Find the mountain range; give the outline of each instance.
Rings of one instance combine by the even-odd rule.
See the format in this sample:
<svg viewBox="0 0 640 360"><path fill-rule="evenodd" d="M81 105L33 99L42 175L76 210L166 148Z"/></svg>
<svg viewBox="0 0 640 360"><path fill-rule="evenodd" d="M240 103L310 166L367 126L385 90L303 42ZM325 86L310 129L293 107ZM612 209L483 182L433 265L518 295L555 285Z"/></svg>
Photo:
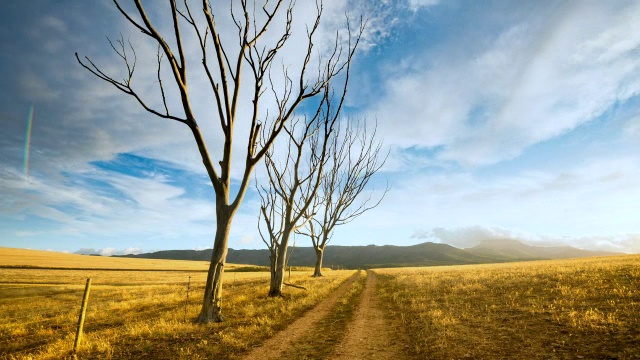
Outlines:
<svg viewBox="0 0 640 360"><path fill-rule="evenodd" d="M326 246L323 265L328 268L346 268L350 269L365 268L423 266L475 264L534 260L623 255L619 253L584 250L567 246L563 247L542 247L527 245L513 239L495 239L485 241L474 247L462 249L445 244L428 242L410 246L375 245L361 246ZM212 250L169 250L133 255L125 255L122 257L158 259L189 260L210 261ZM229 249L227 262L231 263L264 266L269 266L269 251L265 249L254 250L246 249ZM312 247L296 247L293 252L288 265L295 266L313 266L315 262L315 253Z"/></svg>

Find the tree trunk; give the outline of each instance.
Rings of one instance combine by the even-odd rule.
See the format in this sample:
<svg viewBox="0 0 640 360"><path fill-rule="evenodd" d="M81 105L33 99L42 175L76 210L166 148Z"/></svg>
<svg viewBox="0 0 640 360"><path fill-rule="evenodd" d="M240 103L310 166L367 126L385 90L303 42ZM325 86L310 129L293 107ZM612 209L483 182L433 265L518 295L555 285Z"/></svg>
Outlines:
<svg viewBox="0 0 640 360"><path fill-rule="evenodd" d="M284 277L285 273L284 265L280 266L278 265L273 273L271 277L270 288L268 296L271 297L277 297L282 296L282 289L284 281Z"/></svg>
<svg viewBox="0 0 640 360"><path fill-rule="evenodd" d="M278 265L278 247L273 250L270 249L271 252L270 257L270 289L269 296L272 296L271 293L271 289L276 288L275 283L276 276ZM273 296L277 296L278 295L273 295Z"/></svg>
<svg viewBox="0 0 640 360"><path fill-rule="evenodd" d="M228 249L229 232L231 225L233 214L227 212L224 208L216 207L217 217L216 234L213 251L204 294L202 308L197 320L198 323L220 322L224 321L221 310L223 275Z"/></svg>
<svg viewBox="0 0 640 360"><path fill-rule="evenodd" d="M284 230L281 242L277 250L277 258L275 262L275 268L276 269L272 270L271 277L270 288L268 296L271 297L277 297L282 296L282 290L284 281L285 273L285 267L287 263L287 257L288 243L290 232Z"/></svg>
<svg viewBox="0 0 640 360"><path fill-rule="evenodd" d="M316 262L313 277L321 277L323 276L322 271L323 253L324 249L319 247L315 247L316 257Z"/></svg>

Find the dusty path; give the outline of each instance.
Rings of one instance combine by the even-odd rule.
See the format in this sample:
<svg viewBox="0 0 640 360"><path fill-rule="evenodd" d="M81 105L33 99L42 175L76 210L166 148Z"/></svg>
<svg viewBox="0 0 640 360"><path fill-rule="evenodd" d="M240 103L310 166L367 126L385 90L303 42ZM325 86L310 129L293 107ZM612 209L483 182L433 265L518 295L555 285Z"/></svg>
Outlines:
<svg viewBox="0 0 640 360"><path fill-rule="evenodd" d="M245 360L263 360L280 358L284 351L286 351L290 345L310 331L317 322L329 314L330 310L335 306L337 302L351 287L353 283L361 274L357 273L349 278L334 291L331 294L328 298L322 301L306 314L293 322L285 329L266 341L259 347L253 349L248 355L243 358Z"/></svg>
<svg viewBox="0 0 640 360"><path fill-rule="evenodd" d="M351 324L348 327L347 333L343 340L338 346L336 350L336 354L332 359L346 360L363 359L409 359L403 353L400 345L394 342L398 337L396 334L398 330L391 328L387 321L383 312L380 308L376 296L375 292L377 281L377 275L372 271L368 270L366 284L362 294L362 297Z"/></svg>

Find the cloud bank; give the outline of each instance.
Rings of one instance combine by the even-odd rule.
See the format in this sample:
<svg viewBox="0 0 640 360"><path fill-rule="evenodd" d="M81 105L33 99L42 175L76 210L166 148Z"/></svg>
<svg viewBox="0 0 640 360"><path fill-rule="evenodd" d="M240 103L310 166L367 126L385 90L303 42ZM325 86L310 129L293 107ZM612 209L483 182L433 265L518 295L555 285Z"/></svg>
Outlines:
<svg viewBox="0 0 640 360"><path fill-rule="evenodd" d="M74 254L91 255L109 256L118 255L140 254L143 253L142 249L133 247L123 249L119 250L114 248L104 248L100 249L88 248L82 248L74 252Z"/></svg>
<svg viewBox="0 0 640 360"><path fill-rule="evenodd" d="M411 238L447 244L460 248L471 248L487 240L506 239L517 240L528 245L545 247L570 246L583 249L604 251L636 253L640 252L640 234L630 234L615 236L562 237L550 235L537 235L496 227L471 226L460 228L435 228L428 230L415 230Z"/></svg>

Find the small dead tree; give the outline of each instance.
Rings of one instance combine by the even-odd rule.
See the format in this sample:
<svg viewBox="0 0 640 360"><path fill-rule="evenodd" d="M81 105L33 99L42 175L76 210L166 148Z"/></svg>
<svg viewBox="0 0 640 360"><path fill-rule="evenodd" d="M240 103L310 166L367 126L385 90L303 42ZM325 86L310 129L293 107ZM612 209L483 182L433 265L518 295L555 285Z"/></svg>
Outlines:
<svg viewBox="0 0 640 360"><path fill-rule="evenodd" d="M334 138L328 151L328 163L323 174L321 188L312 205L307 210L305 214L306 227L297 229L298 233L310 236L316 255L314 277L322 277L322 266L324 251L332 237L335 227L352 221L367 211L378 206L389 190L388 186L378 199L374 201L371 193L363 197L363 192L374 174L383 166L388 155L381 157L381 142L376 139L377 126L370 131L367 127L365 122L347 120L343 126L337 126L334 134Z"/></svg>
<svg viewBox="0 0 640 360"><path fill-rule="evenodd" d="M289 135L287 153L283 161L279 162L270 150L265 156L265 166L269 181L267 186L257 186L261 199L260 213L258 220L258 229L263 241L269 249L271 278L269 296L281 296L288 255L289 244L297 229L304 225L303 214L310 205L319 187L325 158L327 136L321 136L321 124L315 119L310 122L304 123L302 132L296 133L296 126L302 122L296 122L286 130ZM266 225L266 231L263 232L261 225L262 220ZM327 126L323 132L331 131Z"/></svg>
<svg viewBox="0 0 640 360"><path fill-rule="evenodd" d="M278 161L272 149L265 154L265 166L269 181L267 186L259 186L258 191L261 198L261 204L258 226L261 237L270 250L271 277L269 297L282 296L282 287L284 283L284 277L290 239L306 222L304 215L312 204L321 185L324 167L327 161L327 151L333 138L332 134L346 96L349 70L347 65L347 76L336 109L332 109L333 93L330 88L326 88L318 110L310 120L298 121L285 128L288 138L287 153L282 161ZM260 225L261 219L266 223L266 236ZM302 131L297 131L296 127L302 123Z"/></svg>
<svg viewBox="0 0 640 360"><path fill-rule="evenodd" d="M80 58L76 52L77 62L92 74L133 98L148 112L162 118L185 124L191 131L215 193L216 213L216 229L210 266L204 291L202 307L197 321L203 323L223 321L221 307L223 275L232 221L245 195L254 168L267 152L298 108L316 96L322 93L331 81L352 61L357 42L344 51L337 39L333 50L325 56L320 56L317 67L309 64L314 56L314 42L323 12L322 0L317 0L315 22L306 27L306 41L295 45L297 50L304 54L299 64L285 64L281 51L290 40L292 33L294 1L264 1L263 7L244 0L234 0L228 3L228 17L237 35L236 41L223 41L217 21L220 17L221 5L202 0L200 14L192 12L187 0L179 9L176 0L169 0L172 32L162 35L145 10L140 0L133 0L135 10L126 11L117 0L112 0L125 19L157 45L157 79L159 86L157 105L147 99L132 82L136 67L137 55L131 43L126 43L122 37L115 44L109 40L109 44L122 61L125 69L124 78L107 74L88 57ZM217 162L212 159L199 126L192 103L195 94L211 95L211 118L207 120L219 123L223 139L217 146L222 158ZM232 152L236 138L234 132L238 120L249 124L244 162L236 193L231 192ZM168 64L172 77L173 88L179 95L179 109L173 109L166 97L171 94L163 81L161 67ZM189 61L200 71L196 75L207 79L209 85L206 89L190 86L187 65ZM285 88L277 88L272 80L272 63L283 61L281 73ZM195 43L200 52L194 59L187 59L188 43ZM273 26L280 18L284 25L271 37L264 36ZM265 114L260 112L261 107L275 102L275 106ZM238 108L249 109L244 117L238 114ZM192 41L185 41L185 33L193 36ZM295 68L296 74L291 73L290 68ZM257 143L261 134L264 140Z"/></svg>
<svg viewBox="0 0 640 360"><path fill-rule="evenodd" d="M265 166L269 181L267 186L257 186L261 199L261 205L258 226L261 237L270 250L271 278L269 297L281 296L290 239L312 217L305 217L313 203L321 186L329 149L334 147L331 142L337 140L334 134L347 93L350 68L350 64L346 64L345 77L340 93L336 94L331 86L326 87L316 112L311 119L305 119L285 128L288 138L287 154L279 162L274 153L273 148L265 154ZM266 235L260 226L261 220L266 223ZM303 126L300 132L295 131L298 125Z"/></svg>

